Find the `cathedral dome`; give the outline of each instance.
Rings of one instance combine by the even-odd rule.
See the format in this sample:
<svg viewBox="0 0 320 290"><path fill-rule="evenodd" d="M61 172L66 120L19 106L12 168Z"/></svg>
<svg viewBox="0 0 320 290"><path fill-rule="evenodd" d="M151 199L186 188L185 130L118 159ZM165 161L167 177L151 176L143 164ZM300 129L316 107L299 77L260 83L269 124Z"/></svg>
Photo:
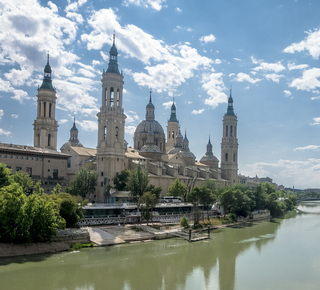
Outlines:
<svg viewBox="0 0 320 290"><path fill-rule="evenodd" d="M135 133L135 134L142 133L148 133L151 127L151 131L155 134L157 134L164 135L164 131L162 127L159 123L158 121L154 120L143 120L137 127Z"/></svg>
<svg viewBox="0 0 320 290"><path fill-rule="evenodd" d="M150 144L147 144L145 145L141 148L139 152L141 153L148 152L158 153L162 153L162 152L158 146Z"/></svg>
<svg viewBox="0 0 320 290"><path fill-rule="evenodd" d="M196 156L190 151L185 151L181 150L179 153L179 156L182 157L187 157L196 158Z"/></svg>
<svg viewBox="0 0 320 290"><path fill-rule="evenodd" d="M175 154L180 152L180 149L175 147L171 148L167 153L168 154Z"/></svg>
<svg viewBox="0 0 320 290"><path fill-rule="evenodd" d="M210 161L219 162L218 158L215 156L214 155L210 156L204 155L206 156L203 156L200 161L201 162L206 161Z"/></svg>

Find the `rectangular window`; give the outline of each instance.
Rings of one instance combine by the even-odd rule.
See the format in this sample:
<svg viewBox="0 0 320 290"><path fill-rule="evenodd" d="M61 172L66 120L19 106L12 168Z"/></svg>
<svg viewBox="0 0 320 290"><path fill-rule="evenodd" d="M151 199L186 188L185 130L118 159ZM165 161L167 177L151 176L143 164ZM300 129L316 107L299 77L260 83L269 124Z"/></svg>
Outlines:
<svg viewBox="0 0 320 290"><path fill-rule="evenodd" d="M23 156L20 156L20 159L23 159Z"/></svg>
<svg viewBox="0 0 320 290"><path fill-rule="evenodd" d="M27 175L28 173L31 178L32 175L32 168L30 167L26 167L26 169Z"/></svg>
<svg viewBox="0 0 320 290"><path fill-rule="evenodd" d="M38 161L38 158L36 156L35 160Z"/></svg>
<svg viewBox="0 0 320 290"><path fill-rule="evenodd" d="M30 157L30 160L33 160L33 157Z"/></svg>
<svg viewBox="0 0 320 290"><path fill-rule="evenodd" d="M58 170L57 169L53 169L53 177L54 179L58 179Z"/></svg>
<svg viewBox="0 0 320 290"><path fill-rule="evenodd" d="M16 172L23 170L22 169L22 167L16 166Z"/></svg>
<svg viewBox="0 0 320 290"><path fill-rule="evenodd" d="M69 157L67 161L67 168L71 168L71 157Z"/></svg>
<svg viewBox="0 0 320 290"><path fill-rule="evenodd" d="M103 176L103 172L101 172L101 176Z"/></svg>
<svg viewBox="0 0 320 290"><path fill-rule="evenodd" d="M13 156L11 155L9 155L9 158L13 158Z"/></svg>
<svg viewBox="0 0 320 290"><path fill-rule="evenodd" d="M24 158L27 160L30 158L26 157Z"/></svg>
<svg viewBox="0 0 320 290"><path fill-rule="evenodd" d="M18 156L15 156L15 159L18 159Z"/></svg>
<svg viewBox="0 0 320 290"><path fill-rule="evenodd" d="M101 187L103 187L103 182L101 182Z"/></svg>
<svg viewBox="0 0 320 290"><path fill-rule="evenodd" d="M7 155L3 155L4 158L7 158Z"/></svg>

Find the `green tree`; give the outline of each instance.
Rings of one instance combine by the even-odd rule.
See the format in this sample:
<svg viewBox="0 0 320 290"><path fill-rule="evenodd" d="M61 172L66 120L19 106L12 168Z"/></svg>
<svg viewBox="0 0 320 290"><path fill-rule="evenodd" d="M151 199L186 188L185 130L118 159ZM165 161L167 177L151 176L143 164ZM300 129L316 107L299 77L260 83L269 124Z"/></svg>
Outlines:
<svg viewBox="0 0 320 290"><path fill-rule="evenodd" d="M23 206L25 202L26 196L23 192L22 188L16 183L11 184L0 188L0 241L5 243L18 242L22 242L28 239L27 231L28 227L27 221L24 217Z"/></svg>
<svg viewBox="0 0 320 290"><path fill-rule="evenodd" d="M127 182L130 174L130 171L126 169L127 170L122 170L121 172L117 172L114 178L113 179L114 188L119 191L121 191L125 190L127 186Z"/></svg>
<svg viewBox="0 0 320 290"><path fill-rule="evenodd" d="M43 242L50 241L52 236L56 234L58 228L65 228L65 220L60 216L58 211L53 201L47 199L43 196L35 195L34 194L28 196L24 205L24 214L27 218L29 222L29 227L28 231L29 235L28 240L30 242Z"/></svg>
<svg viewBox="0 0 320 290"><path fill-rule="evenodd" d="M51 192L53 195L58 195L61 191L61 186L58 182L57 184L53 189Z"/></svg>
<svg viewBox="0 0 320 290"><path fill-rule="evenodd" d="M212 190L204 185L205 186L200 187L200 202L202 206L202 211L203 215L202 219L204 220L204 212L206 208L208 222L210 222L209 211L210 210L212 205L216 200L217 197L216 196L212 191Z"/></svg>
<svg viewBox="0 0 320 290"><path fill-rule="evenodd" d="M186 218L185 214L181 219L180 222L180 226L184 228L184 229L188 229L190 227L189 222L190 221Z"/></svg>
<svg viewBox="0 0 320 290"><path fill-rule="evenodd" d="M132 196L134 200L137 205L138 210L140 210L140 199L147 188L149 182L148 173L146 170L142 170L140 163L139 163L136 169L130 172L127 185L128 189L130 192L130 196Z"/></svg>
<svg viewBox="0 0 320 290"><path fill-rule="evenodd" d="M41 181L39 181L41 180L37 181L34 187L33 195L34 194L41 196L44 194L44 191L42 187L41 186Z"/></svg>
<svg viewBox="0 0 320 290"><path fill-rule="evenodd" d="M24 193L27 194L29 193L30 189L34 188L33 187L33 182L30 176L26 173L20 170L13 175L13 181L17 183L21 186Z"/></svg>
<svg viewBox="0 0 320 290"><path fill-rule="evenodd" d="M67 193L61 193L57 194L47 195L47 198L52 200L57 206L60 215L65 221L68 228L76 226L76 224L81 220L79 219L83 217L83 214L81 206L81 200L75 196L73 196Z"/></svg>
<svg viewBox="0 0 320 290"><path fill-rule="evenodd" d="M11 169L7 168L5 164L1 163L0 164L0 188L4 186L6 186L10 185L12 177L11 176Z"/></svg>
<svg viewBox="0 0 320 290"><path fill-rule="evenodd" d="M94 193L97 185L97 173L94 171L90 169L82 169L77 172L75 177L72 181L70 187L67 188L67 192L71 194L72 195L79 195L84 199Z"/></svg>
<svg viewBox="0 0 320 290"><path fill-rule="evenodd" d="M158 196L150 191L146 192L144 192L141 198L140 197L141 207L141 211L142 217L148 222L150 219L152 222L153 214L153 209L160 199L160 196Z"/></svg>
<svg viewBox="0 0 320 290"><path fill-rule="evenodd" d="M194 220L194 226L196 226L199 224L200 218L200 211L199 206L201 202L201 193L202 195L201 189L197 186L195 186L189 193L187 196L187 201L192 203L193 204Z"/></svg>
<svg viewBox="0 0 320 290"><path fill-rule="evenodd" d="M187 199L187 194L188 190L187 186L180 181L179 178L176 178L174 182L172 183L168 189L168 193L173 196L181 196L184 200L185 202Z"/></svg>

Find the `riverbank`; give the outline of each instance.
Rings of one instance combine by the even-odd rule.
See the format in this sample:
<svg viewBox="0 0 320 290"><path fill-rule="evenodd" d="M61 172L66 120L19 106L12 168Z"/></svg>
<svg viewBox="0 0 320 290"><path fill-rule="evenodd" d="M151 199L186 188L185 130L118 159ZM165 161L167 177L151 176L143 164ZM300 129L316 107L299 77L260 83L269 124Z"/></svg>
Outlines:
<svg viewBox="0 0 320 290"><path fill-rule="evenodd" d="M52 241L47 243L15 244L10 244L0 243L0 257L5 257L22 256L38 254L54 253L71 250L72 245L76 243L82 244L89 243L93 243L97 246L109 246L130 243L149 242L153 240L158 240L179 237L188 240L189 238L189 230L185 230L177 224L166 225L168 224L155 223L148 225L144 224L109 226L102 226L88 227L80 229L68 229L58 231L57 236L53 237ZM253 222L253 220L243 220L238 222L214 226L210 226L210 231L218 230L223 228L242 225ZM208 228L204 227L203 229L193 230L191 234L191 238L195 238L208 233Z"/></svg>

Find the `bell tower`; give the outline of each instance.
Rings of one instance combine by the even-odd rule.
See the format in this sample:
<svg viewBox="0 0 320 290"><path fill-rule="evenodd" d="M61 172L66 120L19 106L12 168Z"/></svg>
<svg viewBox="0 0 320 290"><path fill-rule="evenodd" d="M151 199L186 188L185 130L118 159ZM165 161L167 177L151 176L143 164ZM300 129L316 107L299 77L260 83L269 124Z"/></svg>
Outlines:
<svg viewBox="0 0 320 290"><path fill-rule="evenodd" d="M231 95L231 88L230 91L230 96L228 100L228 106L227 111L223 118L223 136L221 144L221 177L224 179L229 180L231 185L237 184L239 183L238 176L238 150L237 127L237 117L234 112L233 107L233 99Z"/></svg>
<svg viewBox="0 0 320 290"><path fill-rule="evenodd" d="M171 113L169 121L168 119L167 130L167 137L166 150L168 151L176 145L176 138L179 132L179 121L177 120L176 111L176 107L174 102L174 98L173 97L173 102L171 108Z"/></svg>
<svg viewBox="0 0 320 290"><path fill-rule="evenodd" d="M52 85L51 73L52 73L51 67L49 63L49 53L47 56L47 63L44 69L44 76L42 84L38 89L37 100L37 117L33 124L34 128L34 147L46 148L54 150L58 149L57 148L57 138L58 124L55 118L56 92Z"/></svg>
<svg viewBox="0 0 320 290"><path fill-rule="evenodd" d="M104 201L104 194L107 185L109 185L117 172L119 172L125 168L125 154L124 133L125 121L126 117L124 113L123 104L123 75L119 73L117 58L118 53L115 44L115 33L113 36L113 44L109 52L110 57L107 71L103 71L102 78L102 102L99 113L97 114L98 120L98 133L97 156L97 170L98 176L97 197L97 201Z"/></svg>

